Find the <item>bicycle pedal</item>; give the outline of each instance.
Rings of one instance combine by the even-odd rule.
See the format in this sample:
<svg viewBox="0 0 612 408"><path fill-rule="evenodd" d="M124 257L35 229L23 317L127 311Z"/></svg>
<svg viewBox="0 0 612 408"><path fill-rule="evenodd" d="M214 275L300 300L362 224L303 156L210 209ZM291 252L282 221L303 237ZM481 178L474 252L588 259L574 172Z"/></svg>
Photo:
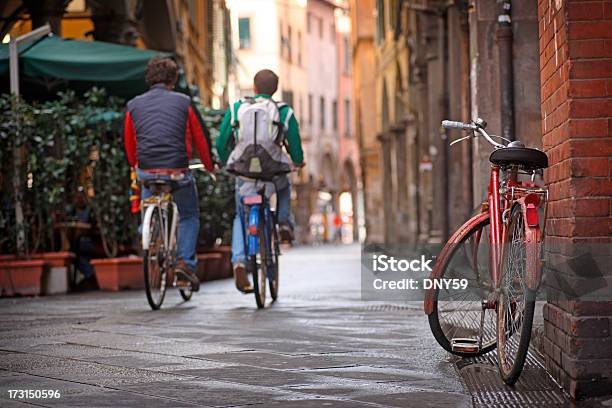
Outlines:
<svg viewBox="0 0 612 408"><path fill-rule="evenodd" d="M453 352L470 353L474 353L474 354L479 352L479 342L477 339L465 338L453 338L451 341L451 348Z"/></svg>

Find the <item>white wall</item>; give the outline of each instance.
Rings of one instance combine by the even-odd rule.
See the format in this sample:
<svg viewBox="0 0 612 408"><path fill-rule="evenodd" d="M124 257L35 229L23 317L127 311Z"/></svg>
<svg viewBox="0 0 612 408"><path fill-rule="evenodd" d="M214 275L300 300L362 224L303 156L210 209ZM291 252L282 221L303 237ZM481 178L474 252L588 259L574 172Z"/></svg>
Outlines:
<svg viewBox="0 0 612 408"><path fill-rule="evenodd" d="M330 153L333 158L337 158L338 131L333 128L333 122L332 102L338 98L336 40L334 7L326 1L318 0L308 0L308 15L310 19L310 30L307 34L308 65L307 70L307 75L309 86L309 92L313 97L312 124L306 126L311 137L311 141L308 147L309 155L318 159L308 163L308 170L315 180L329 176L322 174L322 159L326 153ZM324 96L325 106L325 127L321 130L320 97Z"/></svg>
<svg viewBox="0 0 612 408"><path fill-rule="evenodd" d="M264 68L270 69L278 73L280 69L280 57L279 53L280 41L278 19L277 0L227 0L231 13L231 22L233 47L236 54L236 72L239 97L252 94L252 84L255 73ZM251 48L245 49L239 49L239 31L238 26L239 18L250 17Z"/></svg>

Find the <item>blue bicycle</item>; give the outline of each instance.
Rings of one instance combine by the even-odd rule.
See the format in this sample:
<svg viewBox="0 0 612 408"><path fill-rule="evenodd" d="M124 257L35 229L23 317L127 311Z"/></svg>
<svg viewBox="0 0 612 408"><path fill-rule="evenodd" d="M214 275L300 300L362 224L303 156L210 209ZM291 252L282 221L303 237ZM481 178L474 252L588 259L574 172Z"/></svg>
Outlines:
<svg viewBox="0 0 612 408"><path fill-rule="evenodd" d="M279 274L278 260L280 253L279 231L277 211L271 207L271 197L266 194L266 181L257 186L260 181L253 181L257 187L257 193L244 196L241 200L243 205L239 212L244 228L243 228L245 247L245 253L247 257L246 269L252 275L255 298L258 308L264 308L266 297L266 280L268 284L273 302L278 298ZM274 198L276 195L276 183L268 182L274 185Z"/></svg>

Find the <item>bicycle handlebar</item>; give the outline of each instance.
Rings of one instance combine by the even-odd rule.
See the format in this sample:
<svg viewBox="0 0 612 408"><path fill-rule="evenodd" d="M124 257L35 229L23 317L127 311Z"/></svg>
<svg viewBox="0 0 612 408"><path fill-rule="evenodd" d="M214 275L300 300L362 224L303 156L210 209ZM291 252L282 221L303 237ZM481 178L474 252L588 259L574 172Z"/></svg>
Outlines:
<svg viewBox="0 0 612 408"><path fill-rule="evenodd" d="M507 147L493 140L485 130L483 126L486 126L486 122L482 127L479 123L481 122L484 123L480 118L476 123L472 122L470 123L466 123L458 121L442 120L442 126L447 129L471 130L478 133L484 137L488 142L496 148L502 148Z"/></svg>
<svg viewBox="0 0 612 408"><path fill-rule="evenodd" d="M471 130L476 130L477 126L475 124L471 124L465 123L458 121L443 120L441 125L445 128L450 129Z"/></svg>

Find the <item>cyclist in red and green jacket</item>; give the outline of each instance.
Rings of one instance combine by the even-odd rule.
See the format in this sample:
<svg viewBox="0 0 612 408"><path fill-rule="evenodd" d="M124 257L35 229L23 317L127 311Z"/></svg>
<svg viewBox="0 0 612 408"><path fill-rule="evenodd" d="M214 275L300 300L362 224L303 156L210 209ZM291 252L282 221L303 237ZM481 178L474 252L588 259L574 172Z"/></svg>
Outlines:
<svg viewBox="0 0 612 408"><path fill-rule="evenodd" d="M294 165L300 167L304 165L304 160L298 122L291 107L285 103L273 101L272 97L278 88L278 77L273 71L265 69L258 72L254 78L254 86L255 96L241 99L233 104L226 113L222 122L219 136L216 141L216 147L221 161L226 165L233 149L239 141L239 134L237 124L241 119L241 115L245 104L255 104L266 105L265 101L271 101L270 105L276 105L275 111L270 108L272 112L277 112L275 124L282 126L284 144ZM248 292L253 289L246 275L243 228L242 221L237 213L241 204L240 187L247 181L242 177L236 177L236 198L237 214L234 220L232 239L232 260L234 267L234 275L236 282L236 287L243 292ZM291 186L288 175L284 173L275 177L275 182L277 191L278 217L282 239L291 241L293 237L293 222L290 208ZM283 149L279 144L278 148Z"/></svg>

